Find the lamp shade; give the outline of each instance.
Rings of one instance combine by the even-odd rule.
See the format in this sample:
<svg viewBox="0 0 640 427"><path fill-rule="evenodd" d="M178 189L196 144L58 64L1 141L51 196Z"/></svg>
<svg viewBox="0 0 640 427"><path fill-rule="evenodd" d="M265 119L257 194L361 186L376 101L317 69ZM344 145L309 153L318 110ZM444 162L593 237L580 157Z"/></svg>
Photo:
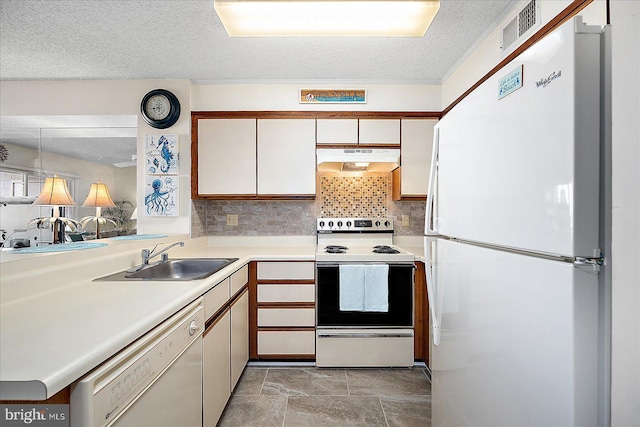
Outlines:
<svg viewBox="0 0 640 427"><path fill-rule="evenodd" d="M71 206L75 205L75 202L71 196L66 183L66 179L56 176L46 178L45 182L40 194L33 203L33 205L43 205L66 206Z"/></svg>
<svg viewBox="0 0 640 427"><path fill-rule="evenodd" d="M82 206L85 207L114 207L116 206L111 197L108 189L107 185L98 181L97 183L92 183L87 197Z"/></svg>

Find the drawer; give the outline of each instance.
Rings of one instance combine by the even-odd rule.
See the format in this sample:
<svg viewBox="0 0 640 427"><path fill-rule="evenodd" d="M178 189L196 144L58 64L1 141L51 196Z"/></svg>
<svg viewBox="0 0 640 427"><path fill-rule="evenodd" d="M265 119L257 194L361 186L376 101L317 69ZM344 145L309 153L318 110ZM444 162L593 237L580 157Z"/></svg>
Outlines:
<svg viewBox="0 0 640 427"><path fill-rule="evenodd" d="M315 302L315 284L258 284L257 289L257 302Z"/></svg>
<svg viewBox="0 0 640 427"><path fill-rule="evenodd" d="M227 278L217 284L204 295L204 306L205 320L207 320L221 307L228 301L230 296L229 291L229 278Z"/></svg>
<svg viewBox="0 0 640 427"><path fill-rule="evenodd" d="M298 354L315 354L315 331L258 331L258 355Z"/></svg>
<svg viewBox="0 0 640 427"><path fill-rule="evenodd" d="M257 277L259 281L261 279L268 280L289 279L294 280L314 280L315 274L315 262L258 262L257 267Z"/></svg>
<svg viewBox="0 0 640 427"><path fill-rule="evenodd" d="M230 278L230 294L231 296L235 295L238 290L248 283L248 266L244 266L233 274Z"/></svg>
<svg viewBox="0 0 640 427"><path fill-rule="evenodd" d="M315 327L315 309L311 308L258 308L258 327L281 327L292 326Z"/></svg>

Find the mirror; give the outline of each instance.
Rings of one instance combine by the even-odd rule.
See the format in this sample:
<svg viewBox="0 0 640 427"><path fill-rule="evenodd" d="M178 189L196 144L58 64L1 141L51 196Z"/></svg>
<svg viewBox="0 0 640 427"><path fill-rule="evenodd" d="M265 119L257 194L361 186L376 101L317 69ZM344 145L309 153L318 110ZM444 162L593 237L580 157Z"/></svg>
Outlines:
<svg viewBox="0 0 640 427"><path fill-rule="evenodd" d="M136 204L137 184L137 116L72 116L0 117L0 144L4 147L3 154L6 158L0 164L0 227L3 241L8 247L12 239L28 239L31 246L53 242L53 233L50 226L27 225L32 219L52 216L53 210L51 206L33 206L33 202L39 194L46 177L57 175L65 179L75 206L61 208L61 215L78 221L83 217L96 215L96 208L82 207L92 183L99 182L106 183L116 208L102 208L102 216L110 217L116 222L115 226L110 223L100 227L103 237L135 233L136 224L130 218ZM84 227L79 229L85 239L95 238L95 222L89 221Z"/></svg>

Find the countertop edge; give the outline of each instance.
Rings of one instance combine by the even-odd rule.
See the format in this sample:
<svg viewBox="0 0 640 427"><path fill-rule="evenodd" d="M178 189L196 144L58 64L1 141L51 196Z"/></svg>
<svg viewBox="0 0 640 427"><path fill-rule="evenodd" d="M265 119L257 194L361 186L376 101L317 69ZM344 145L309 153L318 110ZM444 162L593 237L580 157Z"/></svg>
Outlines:
<svg viewBox="0 0 640 427"><path fill-rule="evenodd" d="M153 310L140 317L136 323L131 325L128 329L105 341L91 351L73 357L68 357L68 364L61 363L58 371L48 375L35 375L35 378L25 379L14 378L0 379L1 400L45 400L51 397L115 355L125 347L138 339L185 306L199 298L225 278L252 261L315 261L315 245L299 246L263 247L238 246L218 247L205 246L196 248L180 255L180 258L220 256L238 258L238 260L207 278L201 280L199 284L179 292L163 303L159 303ZM57 291L57 297L64 299L80 287L95 286L95 282L77 284ZM415 254L415 262L424 262L424 255L420 253L422 248L404 246L403 249ZM155 282L149 281L145 284L168 287L175 286L177 290L185 282ZM18 310L29 301L22 301L11 309ZM119 282L101 282L99 286L106 286ZM4 366L2 372L10 371L11 366Z"/></svg>

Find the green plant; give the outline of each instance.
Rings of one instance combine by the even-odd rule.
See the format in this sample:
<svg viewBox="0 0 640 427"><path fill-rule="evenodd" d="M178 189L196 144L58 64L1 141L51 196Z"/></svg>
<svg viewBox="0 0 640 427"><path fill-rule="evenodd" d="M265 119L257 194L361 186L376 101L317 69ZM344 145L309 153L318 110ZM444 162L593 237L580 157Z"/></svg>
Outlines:
<svg viewBox="0 0 640 427"><path fill-rule="evenodd" d="M122 199L124 200L115 200L114 202L116 206L111 208L108 208L103 211L103 216L113 220L116 224L117 228L123 229L127 229L132 228L133 222L130 218L134 209L134 205L129 201Z"/></svg>

